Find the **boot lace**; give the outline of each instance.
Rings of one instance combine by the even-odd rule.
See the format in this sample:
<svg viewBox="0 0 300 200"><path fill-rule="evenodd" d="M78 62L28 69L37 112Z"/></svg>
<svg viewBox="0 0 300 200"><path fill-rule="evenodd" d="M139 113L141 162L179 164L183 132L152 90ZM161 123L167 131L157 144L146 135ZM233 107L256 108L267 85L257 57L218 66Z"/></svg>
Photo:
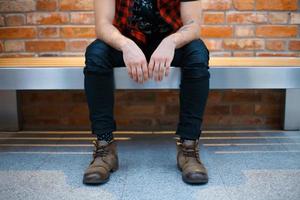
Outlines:
<svg viewBox="0 0 300 200"><path fill-rule="evenodd" d="M184 147L182 143L180 141L179 144L182 148L182 152L184 156L189 157L196 158L196 159L200 164L201 162L199 152L199 148L197 144L194 148L188 148Z"/></svg>
<svg viewBox="0 0 300 200"><path fill-rule="evenodd" d="M94 147L93 154L94 159L97 157L104 157L108 155L109 151L107 147L108 146L98 146L96 141L93 142L95 149Z"/></svg>

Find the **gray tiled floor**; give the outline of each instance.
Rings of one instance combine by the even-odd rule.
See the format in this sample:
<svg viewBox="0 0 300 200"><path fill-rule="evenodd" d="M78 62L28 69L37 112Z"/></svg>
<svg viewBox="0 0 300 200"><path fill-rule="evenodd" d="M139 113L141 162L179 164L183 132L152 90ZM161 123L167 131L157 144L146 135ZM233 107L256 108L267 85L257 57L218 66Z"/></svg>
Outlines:
<svg viewBox="0 0 300 200"><path fill-rule="evenodd" d="M92 147L91 143L92 137L88 132L71 132L66 134L57 132L26 132L10 133L0 132L0 199L20 199L24 200L47 199L107 199L142 200L146 199L157 200L171 199L236 200L300 200L300 132L267 132L204 132L201 138L200 156L208 169L210 179L207 185L191 186L182 182L180 173L176 167L176 147L173 133L167 134L140 134L118 133L114 135L118 140L118 146L120 169L112 174L108 183L98 186L86 186L82 184L82 175L90 160Z"/></svg>

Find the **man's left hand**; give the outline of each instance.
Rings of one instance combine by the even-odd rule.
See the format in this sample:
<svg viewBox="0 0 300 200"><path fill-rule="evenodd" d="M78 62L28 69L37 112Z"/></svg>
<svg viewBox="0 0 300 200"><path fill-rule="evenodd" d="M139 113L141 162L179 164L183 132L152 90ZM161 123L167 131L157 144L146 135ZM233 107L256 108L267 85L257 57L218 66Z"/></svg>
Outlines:
<svg viewBox="0 0 300 200"><path fill-rule="evenodd" d="M154 75L155 81L160 81L162 80L164 75L168 76L171 63L174 57L175 48L175 44L172 39L167 37L168 38L163 39L159 45L153 53L150 59L148 67L150 77L151 79Z"/></svg>

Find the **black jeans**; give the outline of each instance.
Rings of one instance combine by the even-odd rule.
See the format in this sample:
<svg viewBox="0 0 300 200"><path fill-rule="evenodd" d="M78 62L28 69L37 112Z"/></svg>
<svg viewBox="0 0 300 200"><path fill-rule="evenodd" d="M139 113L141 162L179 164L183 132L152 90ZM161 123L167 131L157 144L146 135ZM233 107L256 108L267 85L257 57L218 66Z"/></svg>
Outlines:
<svg viewBox="0 0 300 200"><path fill-rule="evenodd" d="M174 58L170 66L181 67L181 77L179 97L180 107L179 120L176 132L175 134L185 138L194 139L198 139L201 134L201 127L206 103L209 91L209 81L210 75L209 70L209 51L201 39L197 39L175 50ZM85 77L84 82L85 93L87 100L89 111L89 118L91 122L91 126L92 134L99 134L116 131L117 129L116 122L114 118L114 88L115 90L113 71L113 67L118 67L125 66L122 52L115 49L99 39L95 39L87 48L85 54L85 66L83 72ZM143 46L138 44L144 52L148 62L153 52L162 39L155 39L147 46Z"/></svg>

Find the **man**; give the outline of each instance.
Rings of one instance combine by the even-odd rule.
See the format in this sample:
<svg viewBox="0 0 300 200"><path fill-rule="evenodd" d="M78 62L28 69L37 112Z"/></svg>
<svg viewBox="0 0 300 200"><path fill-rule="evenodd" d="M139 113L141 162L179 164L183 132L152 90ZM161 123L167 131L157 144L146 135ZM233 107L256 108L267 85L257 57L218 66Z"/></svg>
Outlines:
<svg viewBox="0 0 300 200"><path fill-rule="evenodd" d="M95 0L95 8L96 30L97 39L88 46L85 53L86 63L84 70L85 79L84 84L90 115L92 133L98 137L94 142L95 147L92 160L84 173L83 184L100 184L109 181L110 173L116 171L119 166L116 144L112 132L116 130L116 123L113 115L114 97L114 86L113 67L126 66L128 74L133 80L141 84L152 78L160 82L164 76L168 76L170 66L177 66L181 67L180 100L180 117L176 133L180 138L176 141L177 153L177 165L182 174L183 181L192 184L208 183L208 177L206 169L200 160L198 146L201 130L202 118L206 103L209 90L209 81L210 75L208 70L209 52L203 41L199 38L200 8L200 2L196 0Z"/></svg>

